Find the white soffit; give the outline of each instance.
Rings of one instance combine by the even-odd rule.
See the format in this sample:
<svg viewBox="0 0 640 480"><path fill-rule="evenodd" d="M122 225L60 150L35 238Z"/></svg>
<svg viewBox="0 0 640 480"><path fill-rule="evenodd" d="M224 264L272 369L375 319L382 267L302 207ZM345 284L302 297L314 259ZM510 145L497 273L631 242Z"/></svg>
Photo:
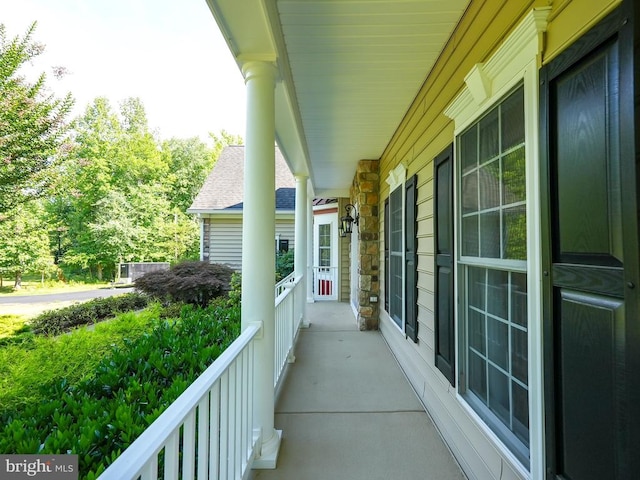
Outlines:
<svg viewBox="0 0 640 480"><path fill-rule="evenodd" d="M444 47L469 2L463 0L277 0L277 7L282 38L293 84L288 90L294 92L309 160L312 181L316 196L329 192L347 194L360 159L378 159L381 155Z"/></svg>

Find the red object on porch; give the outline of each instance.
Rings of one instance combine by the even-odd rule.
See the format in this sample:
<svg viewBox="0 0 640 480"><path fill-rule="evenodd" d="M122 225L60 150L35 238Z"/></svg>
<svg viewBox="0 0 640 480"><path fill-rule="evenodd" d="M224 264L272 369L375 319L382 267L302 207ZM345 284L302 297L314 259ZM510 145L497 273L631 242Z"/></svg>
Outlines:
<svg viewBox="0 0 640 480"><path fill-rule="evenodd" d="M330 280L326 280L322 279L324 280L319 280L319 295L331 295L332 285L332 281Z"/></svg>

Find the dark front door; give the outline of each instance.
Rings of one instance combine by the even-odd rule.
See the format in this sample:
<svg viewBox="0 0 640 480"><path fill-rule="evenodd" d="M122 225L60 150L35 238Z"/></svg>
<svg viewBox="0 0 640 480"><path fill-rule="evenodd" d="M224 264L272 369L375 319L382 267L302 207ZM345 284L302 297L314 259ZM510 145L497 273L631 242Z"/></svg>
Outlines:
<svg viewBox="0 0 640 480"><path fill-rule="evenodd" d="M639 350L637 196L635 180L633 73L629 76L633 57L632 22L625 23L619 10L606 19L559 57L542 70L543 172L546 237L543 265L545 288L545 375L548 478L580 480L624 479L639 478L640 435L638 424L640 372L637 363Z"/></svg>

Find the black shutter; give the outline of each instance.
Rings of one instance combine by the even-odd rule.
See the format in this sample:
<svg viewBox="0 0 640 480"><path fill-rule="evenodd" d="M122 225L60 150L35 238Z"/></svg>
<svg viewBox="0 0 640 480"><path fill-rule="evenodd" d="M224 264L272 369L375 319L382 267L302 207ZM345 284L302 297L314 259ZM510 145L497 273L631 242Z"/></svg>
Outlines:
<svg viewBox="0 0 640 480"><path fill-rule="evenodd" d="M453 146L451 145L434 160L435 204L434 234L435 238L435 365L445 376L454 387L455 385L455 350L453 269L453 181L452 177L453 157Z"/></svg>
<svg viewBox="0 0 640 480"><path fill-rule="evenodd" d="M385 277L384 290L384 307L387 312L389 312L389 291L390 281L389 283L390 275L389 251L390 246L389 223L389 198L386 198L384 205L384 273Z"/></svg>
<svg viewBox="0 0 640 480"><path fill-rule="evenodd" d="M406 316L405 323L405 334L415 342L418 343L418 323L417 318L418 314L417 301L417 231L417 174L405 183L405 312Z"/></svg>

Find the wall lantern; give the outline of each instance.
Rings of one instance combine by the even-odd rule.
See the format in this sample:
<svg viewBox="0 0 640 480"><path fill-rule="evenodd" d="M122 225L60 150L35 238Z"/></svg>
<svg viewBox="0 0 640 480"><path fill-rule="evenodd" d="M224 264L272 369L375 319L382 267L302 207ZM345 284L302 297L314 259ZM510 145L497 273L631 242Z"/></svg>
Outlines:
<svg viewBox="0 0 640 480"><path fill-rule="evenodd" d="M346 215L341 218L340 232L341 236L345 236L352 233L352 224L359 225L359 215L355 209L355 205L350 204L345 205ZM351 211L354 210L355 218L351 216Z"/></svg>

